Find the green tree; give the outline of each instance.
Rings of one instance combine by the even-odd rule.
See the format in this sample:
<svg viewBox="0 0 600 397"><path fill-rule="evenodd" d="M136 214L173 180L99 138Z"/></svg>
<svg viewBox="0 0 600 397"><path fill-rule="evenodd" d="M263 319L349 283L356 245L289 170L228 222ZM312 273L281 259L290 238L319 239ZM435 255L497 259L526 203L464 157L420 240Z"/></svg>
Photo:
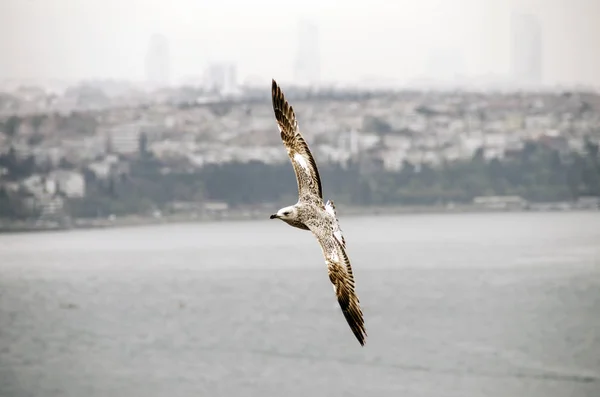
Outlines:
<svg viewBox="0 0 600 397"><path fill-rule="evenodd" d="M13 138L17 133L21 123L21 119L17 116L12 115L8 117L8 118L4 123L4 127L5 133L9 138Z"/></svg>

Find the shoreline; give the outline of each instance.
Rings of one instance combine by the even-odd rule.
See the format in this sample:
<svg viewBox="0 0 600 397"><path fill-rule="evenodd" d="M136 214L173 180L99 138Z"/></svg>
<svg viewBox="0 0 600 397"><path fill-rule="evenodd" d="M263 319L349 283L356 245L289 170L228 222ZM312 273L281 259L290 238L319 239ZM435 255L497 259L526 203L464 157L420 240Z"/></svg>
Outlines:
<svg viewBox="0 0 600 397"><path fill-rule="evenodd" d="M46 220L12 221L0 220L0 234L29 233L55 231L82 230L171 224L186 223L230 222L236 221L268 219L268 211L262 210L232 210L217 214L184 213L156 216L149 215L145 216L133 215L112 218ZM503 208L491 208L472 205L438 206L403 206L341 207L342 211L338 209L338 213L345 217L356 217L385 215L448 214L475 213L513 213L550 212L598 212L600 209L548 204L546 205L533 205L529 207Z"/></svg>

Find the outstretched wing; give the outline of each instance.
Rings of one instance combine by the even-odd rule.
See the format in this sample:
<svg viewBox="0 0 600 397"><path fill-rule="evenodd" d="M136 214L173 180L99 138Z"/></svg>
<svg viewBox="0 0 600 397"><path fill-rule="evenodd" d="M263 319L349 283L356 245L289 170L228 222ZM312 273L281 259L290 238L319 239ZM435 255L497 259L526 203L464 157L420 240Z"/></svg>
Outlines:
<svg viewBox="0 0 600 397"><path fill-rule="evenodd" d="M292 163L297 180L299 197L300 201L309 202L322 202L322 191L321 182L317 166L307 144L299 131L297 122L293 108L289 105L277 83L273 79L272 84L272 99L273 107L277 123L281 134L281 138Z"/></svg>
<svg viewBox="0 0 600 397"><path fill-rule="evenodd" d="M328 270L329 278L331 282L339 304L346 320L355 336L361 345L364 346L367 334L365 328L363 315L360 306L359 299L355 292L354 277L349 259L341 242L334 235L330 235L324 238L320 238L317 236L324 255Z"/></svg>

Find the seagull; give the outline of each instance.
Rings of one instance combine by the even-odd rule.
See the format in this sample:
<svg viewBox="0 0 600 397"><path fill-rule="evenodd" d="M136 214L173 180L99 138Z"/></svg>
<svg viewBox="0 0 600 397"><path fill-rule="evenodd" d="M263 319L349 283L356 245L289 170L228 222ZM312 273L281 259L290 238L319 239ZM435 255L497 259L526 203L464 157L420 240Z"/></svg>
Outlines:
<svg viewBox="0 0 600 397"><path fill-rule="evenodd" d="M272 102L275 116L282 140L294 169L297 181L299 199L296 204L282 208L272 215L269 219L278 219L293 227L311 231L320 244L327 268L330 281L342 312L351 329L361 346L365 345L366 333L363 316L355 290L354 279L350 261L346 252L346 243L339 225L333 200L328 200L324 205L321 182L318 169L307 143L300 132L293 108L289 105L276 81L272 79Z"/></svg>

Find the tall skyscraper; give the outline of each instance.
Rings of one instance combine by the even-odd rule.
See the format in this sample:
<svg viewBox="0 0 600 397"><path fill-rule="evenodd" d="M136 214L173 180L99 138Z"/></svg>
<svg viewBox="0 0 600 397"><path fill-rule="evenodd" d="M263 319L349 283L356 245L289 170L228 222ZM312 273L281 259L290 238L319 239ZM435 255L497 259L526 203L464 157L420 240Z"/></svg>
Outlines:
<svg viewBox="0 0 600 397"><path fill-rule="evenodd" d="M542 83L542 33L540 25L536 17L529 14L524 14L512 13L511 18L511 74L515 83L522 85L538 85Z"/></svg>
<svg viewBox="0 0 600 397"><path fill-rule="evenodd" d="M294 73L295 83L299 85L310 86L318 85L320 78L320 58L319 35L318 26L313 22L306 20L300 20L298 27L298 45L294 68Z"/></svg>
<svg viewBox="0 0 600 397"><path fill-rule="evenodd" d="M234 63L223 62L225 63L213 63L209 64L205 72L205 87L212 91L216 91L222 94L229 94L234 92L238 89L237 74L237 65Z"/></svg>
<svg viewBox="0 0 600 397"><path fill-rule="evenodd" d="M159 86L164 86L169 84L170 76L170 55L168 39L164 36L159 34L154 34L151 38L147 52L145 62L146 78L149 83Z"/></svg>

